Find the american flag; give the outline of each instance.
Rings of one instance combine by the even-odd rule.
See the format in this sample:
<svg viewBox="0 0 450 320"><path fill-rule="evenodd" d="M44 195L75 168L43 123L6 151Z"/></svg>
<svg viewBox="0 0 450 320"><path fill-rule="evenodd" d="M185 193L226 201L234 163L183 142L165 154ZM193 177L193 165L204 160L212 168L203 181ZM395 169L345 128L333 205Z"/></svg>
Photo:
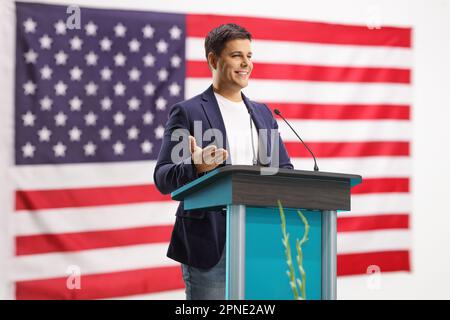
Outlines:
<svg viewBox="0 0 450 320"><path fill-rule="evenodd" d="M211 84L211 75L204 57L204 36L219 24L234 22L251 31L254 66L249 87L243 90L250 99L267 103L270 109L278 108L300 133L315 153L322 171L362 174L365 182L353 190L351 213L338 214L338 275L365 274L371 265L383 271L409 271L411 197L410 192L411 29L394 27L370 28L362 26L230 16L183 14L81 8L81 29L68 29L66 7L40 4L16 3L16 36L14 146L9 147L14 165L2 192L14 191L11 223L14 251L8 278L16 299L93 299L139 297L165 297L163 293L178 292L184 287L179 264L165 257L177 203L160 194L153 185L153 172L170 106L204 91ZM313 169L307 153L290 130L279 120L280 131L296 169ZM69 287L69 281L80 274L80 289Z"/></svg>

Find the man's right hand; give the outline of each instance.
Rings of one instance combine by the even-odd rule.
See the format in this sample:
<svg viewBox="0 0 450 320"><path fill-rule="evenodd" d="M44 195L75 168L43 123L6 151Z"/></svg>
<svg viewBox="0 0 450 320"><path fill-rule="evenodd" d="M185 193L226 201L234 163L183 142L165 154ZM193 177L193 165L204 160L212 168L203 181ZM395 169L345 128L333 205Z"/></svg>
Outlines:
<svg viewBox="0 0 450 320"><path fill-rule="evenodd" d="M215 168L228 158L228 153L225 149L221 148L218 149L215 145L211 145L204 148L203 149L197 145L195 138L193 136L189 136L190 149L191 153L192 160L195 166L198 173L201 173L209 171Z"/></svg>

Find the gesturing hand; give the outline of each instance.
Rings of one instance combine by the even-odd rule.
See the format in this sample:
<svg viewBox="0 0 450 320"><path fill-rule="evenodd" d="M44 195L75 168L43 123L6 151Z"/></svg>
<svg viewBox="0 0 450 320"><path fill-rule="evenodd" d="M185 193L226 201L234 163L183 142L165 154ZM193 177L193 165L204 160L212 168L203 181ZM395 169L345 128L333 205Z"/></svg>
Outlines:
<svg viewBox="0 0 450 320"><path fill-rule="evenodd" d="M204 148L203 149L197 145L195 138L193 136L189 136L190 149L191 153L192 160L195 166L198 173L209 171L215 168L228 158L228 153L225 149L221 148L218 149L215 145L211 145Z"/></svg>

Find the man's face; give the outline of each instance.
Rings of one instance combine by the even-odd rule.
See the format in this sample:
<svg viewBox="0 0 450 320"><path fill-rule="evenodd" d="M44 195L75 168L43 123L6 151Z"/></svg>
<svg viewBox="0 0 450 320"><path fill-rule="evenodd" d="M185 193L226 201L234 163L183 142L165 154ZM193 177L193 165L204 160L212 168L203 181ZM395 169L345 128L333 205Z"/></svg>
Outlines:
<svg viewBox="0 0 450 320"><path fill-rule="evenodd" d="M227 42L226 45L217 61L215 68L215 75L214 75L222 87L226 87L233 90L240 90L248 85L249 77L253 68L253 64L251 60L252 55L251 48L251 42L247 39L235 39Z"/></svg>

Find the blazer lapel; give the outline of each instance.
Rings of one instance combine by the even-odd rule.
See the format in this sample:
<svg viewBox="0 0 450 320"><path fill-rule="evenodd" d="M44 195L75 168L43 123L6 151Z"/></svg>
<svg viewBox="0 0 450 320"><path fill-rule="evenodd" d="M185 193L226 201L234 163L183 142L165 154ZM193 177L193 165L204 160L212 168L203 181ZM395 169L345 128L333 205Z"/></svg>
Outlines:
<svg viewBox="0 0 450 320"><path fill-rule="evenodd" d="M218 103L215 97L212 84L207 90L203 92L202 97L202 107L205 113L209 123L210 128L217 129L222 133L223 137L223 141L220 142L223 148L227 149L226 148L228 144L227 141L227 136L225 127ZM229 153L229 157L226 162L231 164L231 156ZM204 128L202 133L208 129Z"/></svg>
<svg viewBox="0 0 450 320"><path fill-rule="evenodd" d="M267 129L264 125L264 121L262 118L261 114L258 112L256 110L252 102L241 92L242 97L245 104L255 125L258 130L261 129Z"/></svg>
<svg viewBox="0 0 450 320"><path fill-rule="evenodd" d="M241 93L244 101L249 111L251 117L254 123L257 130L258 138L257 155L257 159L258 165L262 165L260 159L260 154L259 149L264 147L267 149L265 154L270 156L271 152L271 136L270 129L272 128L267 128L261 113L257 111L253 103L242 93ZM259 139L260 129L267 129L266 140L267 145L262 144L262 141Z"/></svg>

